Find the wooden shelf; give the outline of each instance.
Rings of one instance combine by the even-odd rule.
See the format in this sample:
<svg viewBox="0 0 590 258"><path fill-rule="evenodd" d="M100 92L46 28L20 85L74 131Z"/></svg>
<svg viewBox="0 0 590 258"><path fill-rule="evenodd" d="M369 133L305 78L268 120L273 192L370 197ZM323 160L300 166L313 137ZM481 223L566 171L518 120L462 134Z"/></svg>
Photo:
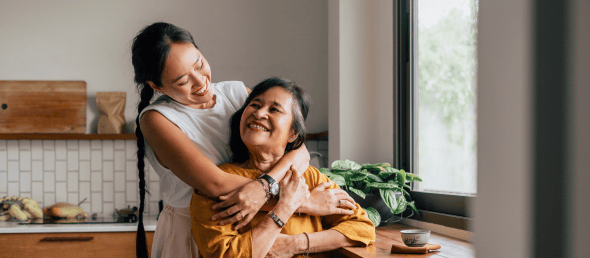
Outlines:
<svg viewBox="0 0 590 258"><path fill-rule="evenodd" d="M135 134L0 134L0 140L136 140Z"/></svg>

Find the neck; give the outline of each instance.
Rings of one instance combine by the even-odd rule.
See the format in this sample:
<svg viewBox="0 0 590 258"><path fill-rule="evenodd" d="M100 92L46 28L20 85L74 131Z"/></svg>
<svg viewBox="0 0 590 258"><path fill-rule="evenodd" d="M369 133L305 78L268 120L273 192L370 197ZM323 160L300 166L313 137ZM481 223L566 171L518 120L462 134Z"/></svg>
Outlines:
<svg viewBox="0 0 590 258"><path fill-rule="evenodd" d="M250 156L247 161L243 163L244 167L252 169L257 169L264 173L268 173L282 157L284 154L284 147L282 151L278 150L274 151L262 152L249 150Z"/></svg>

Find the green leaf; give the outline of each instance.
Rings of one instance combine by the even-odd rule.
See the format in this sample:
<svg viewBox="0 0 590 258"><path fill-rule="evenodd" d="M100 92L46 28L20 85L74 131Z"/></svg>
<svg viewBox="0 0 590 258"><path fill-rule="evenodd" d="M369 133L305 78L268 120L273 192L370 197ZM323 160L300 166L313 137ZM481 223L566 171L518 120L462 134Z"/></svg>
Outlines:
<svg viewBox="0 0 590 258"><path fill-rule="evenodd" d="M409 206L410 206L410 207L416 214L420 215L420 214L416 207L415 206L414 202L413 201L406 204Z"/></svg>
<svg viewBox="0 0 590 258"><path fill-rule="evenodd" d="M404 183L403 187L409 189L407 190L411 190L411 187L409 185L405 184Z"/></svg>
<svg viewBox="0 0 590 258"><path fill-rule="evenodd" d="M331 180L339 186L343 186L347 183L346 182L344 177L340 175L333 174L331 175L327 175L330 180Z"/></svg>
<svg viewBox="0 0 590 258"><path fill-rule="evenodd" d="M367 175L368 182L383 182L383 181L379 176L369 173Z"/></svg>
<svg viewBox="0 0 590 258"><path fill-rule="evenodd" d="M356 189L352 187L351 188L349 185L348 190L354 193L360 197L364 199L365 199L366 196L364 192L358 189Z"/></svg>
<svg viewBox="0 0 590 258"><path fill-rule="evenodd" d="M345 160L337 160L332 163L332 169L345 170L356 170L360 169L361 166L355 162L347 159Z"/></svg>
<svg viewBox="0 0 590 258"><path fill-rule="evenodd" d="M399 171L396 176L396 180L399 186L400 185L404 185L406 180L406 174L404 170L403 169Z"/></svg>
<svg viewBox="0 0 590 258"><path fill-rule="evenodd" d="M395 197L395 191L390 189L379 189L380 194L385 204L389 207L392 212L396 211L398 207L398 205L397 201Z"/></svg>
<svg viewBox="0 0 590 258"><path fill-rule="evenodd" d="M348 180L353 181L359 181L363 180L367 178L367 175L366 174L358 173L353 173L353 175L349 178L348 179Z"/></svg>
<svg viewBox="0 0 590 258"><path fill-rule="evenodd" d="M319 168L318 170L322 173L327 173L328 172L329 174L330 170L329 168Z"/></svg>
<svg viewBox="0 0 590 258"><path fill-rule="evenodd" d="M394 213L395 214L399 214L405 211L407 207L407 202L404 196L402 194L397 200L398 206Z"/></svg>
<svg viewBox="0 0 590 258"><path fill-rule="evenodd" d="M380 166L385 168L390 167L391 167L391 164L387 163L377 163L374 165Z"/></svg>
<svg viewBox="0 0 590 258"><path fill-rule="evenodd" d="M382 171L377 175L381 178L384 179L385 179L389 177L394 174L396 174L396 172Z"/></svg>
<svg viewBox="0 0 590 258"><path fill-rule="evenodd" d="M404 189L402 187L402 191L404 195L406 195L411 201L411 196L410 196L409 192L408 192Z"/></svg>
<svg viewBox="0 0 590 258"><path fill-rule="evenodd" d="M417 181L422 182L422 179L421 178L414 174L408 173L406 173L406 180L410 182Z"/></svg>
<svg viewBox="0 0 590 258"><path fill-rule="evenodd" d="M397 184L387 183L371 182L373 183L367 183L367 187L382 189L397 189L398 187L398 185Z"/></svg>
<svg viewBox="0 0 590 258"><path fill-rule="evenodd" d="M389 172L399 172L399 170L392 167L386 167L386 171Z"/></svg>
<svg viewBox="0 0 590 258"><path fill-rule="evenodd" d="M371 220L373 223L375 227L379 226L381 219L380 215L375 208L371 207L367 207L369 208L365 208L365 210L367 213L369 220Z"/></svg>

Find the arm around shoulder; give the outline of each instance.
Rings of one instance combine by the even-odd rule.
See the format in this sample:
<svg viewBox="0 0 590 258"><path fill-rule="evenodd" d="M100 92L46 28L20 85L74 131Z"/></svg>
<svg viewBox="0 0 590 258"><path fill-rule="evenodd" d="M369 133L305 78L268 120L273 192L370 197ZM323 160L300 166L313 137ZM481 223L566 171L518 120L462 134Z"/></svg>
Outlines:
<svg viewBox="0 0 590 258"><path fill-rule="evenodd" d="M153 150L159 163L163 166L169 169L180 179L192 187L210 196L215 197L225 194L242 186L250 182L251 180L240 176L228 174L222 171L205 155L197 147L184 132L160 113L156 111L146 111L140 121L140 126L145 139Z"/></svg>

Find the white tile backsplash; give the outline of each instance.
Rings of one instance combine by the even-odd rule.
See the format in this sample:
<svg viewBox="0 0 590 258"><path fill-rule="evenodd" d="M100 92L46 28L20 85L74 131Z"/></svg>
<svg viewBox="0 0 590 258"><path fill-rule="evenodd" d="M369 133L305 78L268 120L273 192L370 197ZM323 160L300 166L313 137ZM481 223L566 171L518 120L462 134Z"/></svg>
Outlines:
<svg viewBox="0 0 590 258"><path fill-rule="evenodd" d="M78 178L82 181L90 181L90 161L80 161L79 167L79 171L80 177Z"/></svg>
<svg viewBox="0 0 590 258"><path fill-rule="evenodd" d="M103 181L113 181L114 176L113 165L113 161L103 161Z"/></svg>
<svg viewBox="0 0 590 258"><path fill-rule="evenodd" d="M32 181L43 181L43 161L37 160L36 161L32 161Z"/></svg>
<svg viewBox="0 0 590 258"><path fill-rule="evenodd" d="M105 140L103 141L102 142L102 149L103 153L102 156L103 160L113 160L114 144L112 140Z"/></svg>
<svg viewBox="0 0 590 258"><path fill-rule="evenodd" d="M19 165L18 161L8 161L8 181L19 181Z"/></svg>
<svg viewBox="0 0 590 258"><path fill-rule="evenodd" d="M20 196L19 185L19 183L17 182L9 182L8 185L8 196Z"/></svg>
<svg viewBox="0 0 590 258"><path fill-rule="evenodd" d="M80 140L79 143L79 159L82 160L90 160L90 141L88 140Z"/></svg>
<svg viewBox="0 0 590 258"><path fill-rule="evenodd" d="M125 191L125 173L123 172L115 172L115 176L114 185L115 191L119 192L120 191Z"/></svg>
<svg viewBox="0 0 590 258"><path fill-rule="evenodd" d="M102 193L92 193L91 196L91 213L102 213Z"/></svg>
<svg viewBox="0 0 590 258"><path fill-rule="evenodd" d="M31 169L31 151L29 150L23 150L25 151L20 151L19 161L20 165L20 171L30 171Z"/></svg>
<svg viewBox="0 0 590 258"><path fill-rule="evenodd" d="M102 190L102 182L103 184L102 177L102 173L100 172L92 172L91 175L91 188L92 192L101 192Z"/></svg>
<svg viewBox="0 0 590 258"><path fill-rule="evenodd" d="M5 150L0 150L0 171L7 171L7 161L8 163L7 156L7 151Z"/></svg>
<svg viewBox="0 0 590 258"><path fill-rule="evenodd" d="M125 163L126 159L125 152L126 151L116 150L114 156L115 154L114 161L114 170L117 171L125 171Z"/></svg>
<svg viewBox="0 0 590 258"><path fill-rule="evenodd" d="M78 150L68 150L67 153L67 171L78 171L79 169L79 154Z"/></svg>
<svg viewBox="0 0 590 258"><path fill-rule="evenodd" d="M55 164L56 181L65 181L67 180L66 161L62 161L56 161Z"/></svg>
<svg viewBox="0 0 590 258"><path fill-rule="evenodd" d="M91 171L98 171L102 170L102 161L103 163L102 155L102 151L100 150L91 150Z"/></svg>
<svg viewBox="0 0 590 258"><path fill-rule="evenodd" d="M139 202L136 153L137 149L135 140L4 140L0 140L0 197L6 195L13 196L29 196L37 201L43 207L52 205L59 202L65 202L76 204L86 198L85 202L80 205L87 213L111 213L116 209L126 208L127 205L138 206ZM146 181L153 196L146 195L146 213L153 212L157 214L159 197L159 179L147 162Z"/></svg>
<svg viewBox="0 0 590 258"><path fill-rule="evenodd" d="M63 202L67 202L67 186L66 182L56 182L55 186L55 190L56 202L58 203Z"/></svg>
<svg viewBox="0 0 590 258"><path fill-rule="evenodd" d="M22 150L29 150L31 147L31 141L29 140L18 140L19 144L19 149Z"/></svg>
<svg viewBox="0 0 590 258"><path fill-rule="evenodd" d="M128 161L130 160L126 161L126 180L128 181L137 180L138 178L138 174L137 161Z"/></svg>
<svg viewBox="0 0 590 258"><path fill-rule="evenodd" d="M55 172L44 172L44 182L43 180L44 186L44 192L54 192L55 190Z"/></svg>
<svg viewBox="0 0 590 258"><path fill-rule="evenodd" d="M58 160L66 160L67 156L66 151L66 141L64 140L56 140L55 143L55 159Z"/></svg>
<svg viewBox="0 0 590 258"><path fill-rule="evenodd" d="M18 141L16 140L7 140L8 156L8 160L18 160L18 152L19 154Z"/></svg>
<svg viewBox="0 0 590 258"><path fill-rule="evenodd" d="M19 180L20 186L20 191L23 192L30 192L31 190L31 172L21 172L20 175L20 182Z"/></svg>
<svg viewBox="0 0 590 258"><path fill-rule="evenodd" d="M47 171L54 171L55 169L55 151L53 150L46 150L48 149L44 150L43 158L44 162L44 170Z"/></svg>
<svg viewBox="0 0 590 258"><path fill-rule="evenodd" d="M7 192L7 187L8 177L7 172L0 172L0 192Z"/></svg>
<svg viewBox="0 0 590 258"><path fill-rule="evenodd" d="M42 160L43 158L43 141L41 140L32 140L31 142L31 146L32 160Z"/></svg>
<svg viewBox="0 0 590 258"><path fill-rule="evenodd" d="M114 200L114 187L113 182L103 182L103 201L106 202L113 202Z"/></svg>
<svg viewBox="0 0 590 258"><path fill-rule="evenodd" d="M79 174L76 172L68 172L67 177L67 191L70 192L78 192L79 190L78 191L79 179L78 181Z"/></svg>

